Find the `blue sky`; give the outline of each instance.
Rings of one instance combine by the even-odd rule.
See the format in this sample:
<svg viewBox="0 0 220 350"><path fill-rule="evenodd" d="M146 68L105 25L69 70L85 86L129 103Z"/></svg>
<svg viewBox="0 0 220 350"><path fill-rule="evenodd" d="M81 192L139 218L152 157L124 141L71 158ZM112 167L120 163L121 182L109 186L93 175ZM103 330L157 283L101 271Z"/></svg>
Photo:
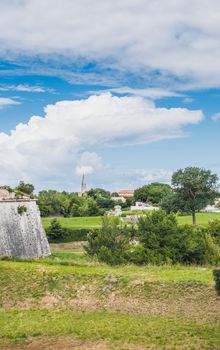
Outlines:
<svg viewBox="0 0 220 350"><path fill-rule="evenodd" d="M103 187L113 190L124 188L136 188L153 181L169 182L173 171L186 166L198 166L208 168L220 175L220 163L217 151L220 147L220 61L220 4L214 0L210 0L208 9L205 1L157 1L105 1L94 0L92 9L89 0L77 1L63 0L62 7L59 1L16 0L0 2L0 183L14 185L21 180L33 182L37 190L51 188L78 191L82 174L86 173L89 187Z"/></svg>

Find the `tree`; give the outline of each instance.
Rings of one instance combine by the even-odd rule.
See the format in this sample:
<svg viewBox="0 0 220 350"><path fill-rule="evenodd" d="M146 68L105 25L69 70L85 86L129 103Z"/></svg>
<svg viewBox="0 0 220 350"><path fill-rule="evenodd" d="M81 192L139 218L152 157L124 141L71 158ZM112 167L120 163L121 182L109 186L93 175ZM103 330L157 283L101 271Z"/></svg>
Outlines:
<svg viewBox="0 0 220 350"><path fill-rule="evenodd" d="M35 188L34 188L33 184L25 183L24 181L20 181L18 186L15 189L15 190L23 193L23 194L32 195L34 191Z"/></svg>
<svg viewBox="0 0 220 350"><path fill-rule="evenodd" d="M45 191L46 190L39 192L37 204L39 205L41 216L69 216L70 207L71 203L71 199L69 195L68 195L64 192L58 192L54 190L49 190Z"/></svg>
<svg viewBox="0 0 220 350"><path fill-rule="evenodd" d="M107 191L101 188L94 188L96 189L91 189L88 191L87 192L87 196L94 199L95 200L97 200L99 198L106 198L110 199L111 197L110 192Z"/></svg>
<svg viewBox="0 0 220 350"><path fill-rule="evenodd" d="M115 265L120 264L126 262L126 254L128 250L129 246L129 236L127 235L126 228L119 225L118 218L112 218L104 217L102 221L102 226L100 230L91 232L88 236L88 245L84 248L88 256L97 258L99 262L104 262L111 265Z"/></svg>
<svg viewBox="0 0 220 350"><path fill-rule="evenodd" d="M170 185L156 182L144 186L135 190L134 196L136 201L150 202L151 203L157 205L159 205L162 200L167 196L172 193L172 190Z"/></svg>
<svg viewBox="0 0 220 350"><path fill-rule="evenodd" d="M53 219L50 224L49 228L47 230L47 234L48 238L51 242L62 239L65 235L65 230L60 224L57 220L58 219Z"/></svg>
<svg viewBox="0 0 220 350"><path fill-rule="evenodd" d="M111 195L111 197L118 197L119 196L117 192L112 192Z"/></svg>
<svg viewBox="0 0 220 350"><path fill-rule="evenodd" d="M177 218L173 213L167 214L161 210L156 211L149 212L144 216L140 217L137 226L137 237L139 240L140 244L134 247L130 254L131 263L132 262L140 264L147 263L160 264L162 263L205 264L209 263L214 264L218 264L220 260L220 248L215 240L205 227L189 225L178 225Z"/></svg>
<svg viewBox="0 0 220 350"><path fill-rule="evenodd" d="M171 212L175 213L179 212L180 210L180 199L178 194L174 192L173 192L167 196L165 198L164 197L160 203L160 207L168 214L173 213ZM190 214L189 210L187 213L188 214ZM183 210L180 211L182 211L184 211L184 207Z"/></svg>
<svg viewBox="0 0 220 350"><path fill-rule="evenodd" d="M207 170L196 167L186 167L188 168L178 170L173 174L172 179L172 184L174 191L178 197L178 201L175 202L175 205L177 205L179 210L192 213L192 220L193 224L196 224L196 212L197 212L203 209L209 204L213 204L215 199L218 194L218 177L216 174L212 174L210 170Z"/></svg>
<svg viewBox="0 0 220 350"><path fill-rule="evenodd" d="M97 203L100 208L110 209L114 207L115 203L114 202L111 198L111 193L101 188L96 188L88 191L87 192L87 197L94 199Z"/></svg>

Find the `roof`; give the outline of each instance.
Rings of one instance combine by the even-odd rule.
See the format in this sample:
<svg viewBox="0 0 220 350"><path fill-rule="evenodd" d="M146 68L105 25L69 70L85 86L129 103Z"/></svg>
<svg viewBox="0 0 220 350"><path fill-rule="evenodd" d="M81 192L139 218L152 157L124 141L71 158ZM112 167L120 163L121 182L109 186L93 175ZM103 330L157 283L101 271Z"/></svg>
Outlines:
<svg viewBox="0 0 220 350"><path fill-rule="evenodd" d="M134 192L134 190L132 190L126 189L128 190L124 189L126 190L121 190L116 193L124 193L133 194Z"/></svg>
<svg viewBox="0 0 220 350"><path fill-rule="evenodd" d="M133 196L134 194L134 190L124 189L125 190L121 190L117 192L119 196Z"/></svg>

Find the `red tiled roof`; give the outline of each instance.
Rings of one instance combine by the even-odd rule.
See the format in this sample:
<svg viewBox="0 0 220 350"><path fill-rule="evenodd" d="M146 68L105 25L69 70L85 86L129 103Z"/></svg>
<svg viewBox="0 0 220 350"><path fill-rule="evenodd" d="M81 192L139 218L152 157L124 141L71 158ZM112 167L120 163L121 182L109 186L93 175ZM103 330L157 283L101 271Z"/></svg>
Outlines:
<svg viewBox="0 0 220 350"><path fill-rule="evenodd" d="M117 192L119 196L133 196L134 192L134 190L121 190Z"/></svg>
<svg viewBox="0 0 220 350"><path fill-rule="evenodd" d="M126 193L133 194L134 192L134 190L121 190L117 192L120 193Z"/></svg>

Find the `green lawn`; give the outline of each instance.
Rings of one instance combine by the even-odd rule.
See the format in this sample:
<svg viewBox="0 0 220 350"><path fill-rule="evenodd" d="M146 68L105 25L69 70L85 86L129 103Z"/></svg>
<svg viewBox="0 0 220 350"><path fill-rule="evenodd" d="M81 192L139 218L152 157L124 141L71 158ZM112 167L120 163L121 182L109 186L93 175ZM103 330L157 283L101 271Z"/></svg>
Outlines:
<svg viewBox="0 0 220 350"><path fill-rule="evenodd" d="M58 218L58 220L62 226L69 228L95 228L100 227L101 223L101 217L74 217L72 218ZM220 213L198 213L197 216L197 224L201 225L205 225L211 220L219 219L220 221ZM178 222L181 224L191 224L192 222L191 216L178 216ZM45 228L49 226L50 222L53 219L49 218L42 218L42 221Z"/></svg>
<svg viewBox="0 0 220 350"><path fill-rule="evenodd" d="M106 341L109 346L108 348L103 344L103 349L116 349L120 350L137 349L188 349L186 350L201 349L219 349L220 343L220 329L218 324L205 323L201 324L196 324L192 322L161 317L156 316L152 317L140 315L130 315L121 313L103 312L89 313L61 311L42 310L28 311L26 310L22 312L12 311L0 315L0 337L6 337L11 340L20 340L20 344L30 335L35 337L45 335L52 336L71 336L75 338ZM146 346L146 348L140 347L141 346Z"/></svg>
<svg viewBox="0 0 220 350"><path fill-rule="evenodd" d="M54 250L51 257L37 260L23 260L15 259L11 261L0 260L0 350L27 350L32 349L32 341L35 345L34 349L48 349L42 346L42 337L47 336L46 341L48 348L55 349L50 343L52 337L56 337L57 342L67 339L83 340L83 345L76 348L86 350L94 349L105 350L142 350L147 349L162 350L195 350L206 349L215 350L220 349L220 300L215 291L211 267L188 266L144 266L140 267L131 265L112 267L89 260L84 254L83 249L69 250L58 249Z"/></svg>
<svg viewBox="0 0 220 350"><path fill-rule="evenodd" d="M199 213L196 215L197 219L197 224L200 225L207 225L209 221L214 220L220 220L220 213ZM192 223L192 219L191 216L178 216L178 222L181 224L190 224Z"/></svg>
<svg viewBox="0 0 220 350"><path fill-rule="evenodd" d="M57 218L57 219L62 226L68 228L95 228L100 227L101 223L101 217L74 217L72 218ZM48 227L52 219L53 218L42 218L43 225L45 228Z"/></svg>

